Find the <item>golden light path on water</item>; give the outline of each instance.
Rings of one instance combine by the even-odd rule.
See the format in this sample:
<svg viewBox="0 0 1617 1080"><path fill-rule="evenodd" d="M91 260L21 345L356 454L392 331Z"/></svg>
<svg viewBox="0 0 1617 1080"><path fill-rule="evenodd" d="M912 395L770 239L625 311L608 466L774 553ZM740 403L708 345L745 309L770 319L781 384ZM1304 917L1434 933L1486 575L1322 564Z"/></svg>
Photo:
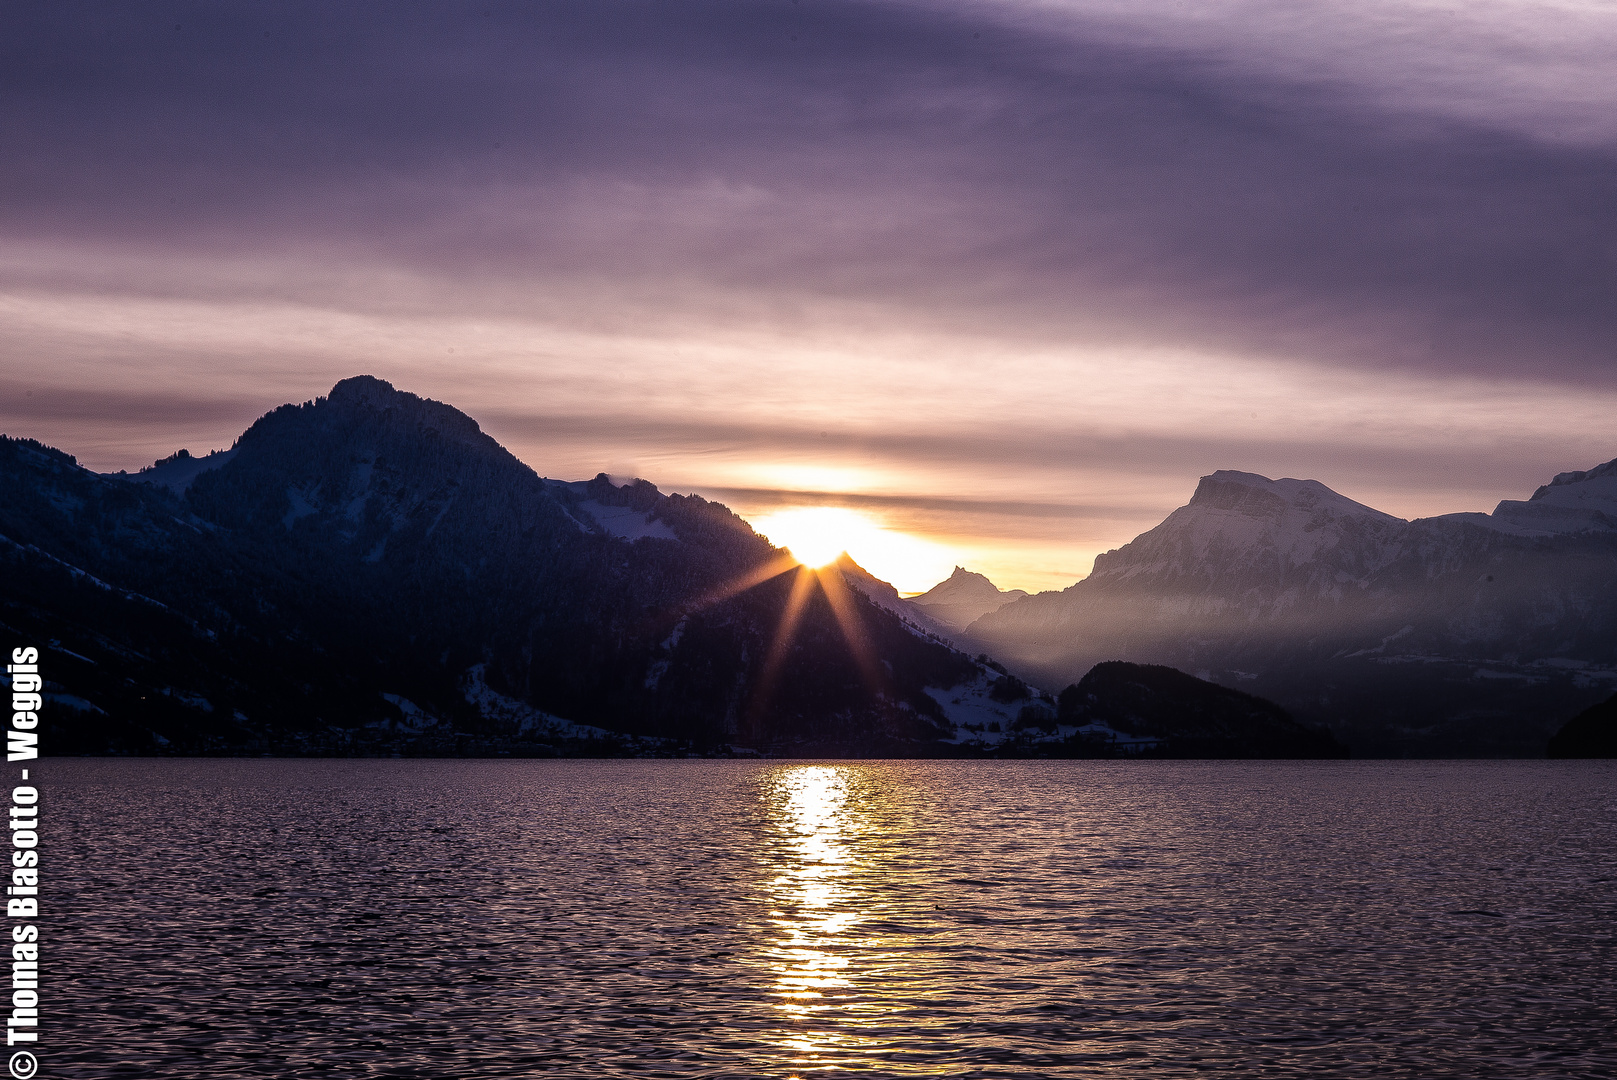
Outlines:
<svg viewBox="0 0 1617 1080"><path fill-rule="evenodd" d="M1617 1075L1610 949L1617 773L1577 762L418 760L60 759L44 761L61 793L57 1041L44 1076L542 1078L713 1080L950 1077L1193 1080L1210 1076L1353 1080L1503 1076L1567 1080ZM147 822L167 813L174 829L155 849ZM174 873L152 874L154 851Z"/></svg>
<svg viewBox="0 0 1617 1080"><path fill-rule="evenodd" d="M869 1004L862 1005L853 992L859 972L852 969L853 958L871 945L859 933L866 919L848 882L859 861L859 841L868 824L849 799L854 770L845 766L812 765L784 769L768 778L766 793L778 839L778 872L771 882L775 938L764 956L773 976L772 1004L784 1021L778 1041L787 1058L802 1070L833 1068L862 1053L857 1034L861 1019L874 1020Z"/></svg>

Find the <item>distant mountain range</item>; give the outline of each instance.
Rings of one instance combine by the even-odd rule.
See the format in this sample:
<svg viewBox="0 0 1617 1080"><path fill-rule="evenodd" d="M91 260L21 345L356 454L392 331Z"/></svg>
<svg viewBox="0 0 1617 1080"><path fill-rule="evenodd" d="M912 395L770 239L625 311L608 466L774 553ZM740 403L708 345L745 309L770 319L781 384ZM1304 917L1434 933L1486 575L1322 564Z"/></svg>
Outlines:
<svg viewBox="0 0 1617 1080"><path fill-rule="evenodd" d="M1617 466L1559 476L1526 501L1475 514L1403 522L1309 482L1216 472L1164 524L1098 560L1093 575L1063 592L1026 596L961 568L933 590L908 600L845 557L830 571L802 571L726 508L694 496L665 495L648 483L543 479L454 409L361 376L338 383L327 397L270 411L227 451L196 457L182 451L137 474L97 475L32 440L0 438L0 631L47 648L46 752L400 754L692 753L1336 756L1347 741L1358 754L1543 754L1546 738L1569 716L1611 694L1617 675Z"/></svg>
<svg viewBox="0 0 1617 1080"><path fill-rule="evenodd" d="M1617 689L1617 465L1616 460L1589 471L1562 473L1523 501L1502 501L1492 514L1466 513L1406 521L1349 500L1317 482L1222 471L1203 478L1188 504L1126 546L1098 557L1092 575L1065 590L1034 595L996 607L953 636L962 646L989 650L1032 681L1063 686L1107 659L1166 665L1273 699L1303 720L1329 726L1360 755L1538 755L1560 724Z"/></svg>
<svg viewBox="0 0 1617 1080"><path fill-rule="evenodd" d="M339 382L327 397L267 413L228 450L198 457L182 451L136 474L97 475L37 441L0 438L0 629L12 641L43 646L46 753L337 754L675 754L912 755L1180 753L1180 743L1151 736L1151 718L1131 714L1126 733L1095 719L1058 722L1056 703L987 657L964 654L946 639L949 629L846 560L832 572L804 571L725 508L694 496L664 495L648 482L563 482L541 478L456 410L364 376ZM1249 755L1250 741L1226 740L1229 753ZM980 594L975 574L955 583Z"/></svg>

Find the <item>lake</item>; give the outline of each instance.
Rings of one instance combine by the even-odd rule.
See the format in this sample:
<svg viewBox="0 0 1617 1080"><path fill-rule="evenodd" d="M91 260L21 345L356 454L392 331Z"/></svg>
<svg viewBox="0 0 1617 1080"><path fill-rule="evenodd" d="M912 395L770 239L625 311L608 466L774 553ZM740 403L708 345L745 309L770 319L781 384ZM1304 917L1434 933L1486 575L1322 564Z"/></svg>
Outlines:
<svg viewBox="0 0 1617 1080"><path fill-rule="evenodd" d="M1245 1076L1585 1077L1617 1073L1617 762L1489 762L210 760L56 759L35 763L45 825L42 1077L948 1077Z"/></svg>

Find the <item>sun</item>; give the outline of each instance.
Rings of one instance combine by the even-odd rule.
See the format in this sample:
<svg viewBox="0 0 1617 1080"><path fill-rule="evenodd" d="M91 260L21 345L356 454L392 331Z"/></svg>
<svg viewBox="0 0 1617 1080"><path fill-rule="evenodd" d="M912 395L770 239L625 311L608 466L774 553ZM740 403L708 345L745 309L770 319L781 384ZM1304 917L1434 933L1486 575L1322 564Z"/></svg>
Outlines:
<svg viewBox="0 0 1617 1080"><path fill-rule="evenodd" d="M756 531L776 546L786 548L794 560L816 571L835 562L844 552L863 569L898 588L901 593L923 592L944 579L960 560L958 552L925 537L890 528L866 514L845 507L823 506L781 508L748 520Z"/></svg>
<svg viewBox="0 0 1617 1080"><path fill-rule="evenodd" d="M778 547L786 547L801 564L812 568L823 567L833 562L845 551L873 529L871 522L854 511L833 507L800 507L776 511L751 521L754 529Z"/></svg>

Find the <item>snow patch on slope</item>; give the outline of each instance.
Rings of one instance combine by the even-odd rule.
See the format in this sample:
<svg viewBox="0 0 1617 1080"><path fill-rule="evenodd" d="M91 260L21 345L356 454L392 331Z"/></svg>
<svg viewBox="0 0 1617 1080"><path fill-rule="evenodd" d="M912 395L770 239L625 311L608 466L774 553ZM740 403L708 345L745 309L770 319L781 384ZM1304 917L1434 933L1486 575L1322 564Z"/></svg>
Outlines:
<svg viewBox="0 0 1617 1080"><path fill-rule="evenodd" d="M234 457L236 449L224 451L213 451L203 457L196 457L183 450L132 475L124 474L103 474L110 477L162 487L178 495L184 493L197 477L203 473L222 467Z"/></svg>
<svg viewBox="0 0 1617 1080"><path fill-rule="evenodd" d="M939 705L948 721L958 729L952 741L958 743L979 741L989 745L996 745L1012 734L1012 726L1019 718L1024 707L1030 704L1030 699L1007 704L994 700L989 694L997 674L980 668L971 679L948 689L928 687L924 691ZM1055 711L1046 706L1052 717Z"/></svg>
<svg viewBox="0 0 1617 1080"><path fill-rule="evenodd" d="M418 706L408 699L399 695L383 692L380 697L397 707L403 715L402 726L412 731L421 732L437 726L442 722L437 717ZM387 722L383 721L381 726L386 726Z"/></svg>
<svg viewBox="0 0 1617 1080"><path fill-rule="evenodd" d="M369 500L371 482L374 470L373 464L367 461L357 464L351 472L348 489L352 494L343 510L343 516L350 521L357 522L362 520L366 506Z"/></svg>
<svg viewBox="0 0 1617 1080"><path fill-rule="evenodd" d="M645 689L654 690L670 667L672 655L684 633L689 615L680 618L668 637L660 644L659 648L663 656L649 665L644 683Z"/></svg>
<svg viewBox="0 0 1617 1080"><path fill-rule="evenodd" d="M292 486L288 486L286 493L290 506L288 512L283 516L282 521L284 527L290 530L298 519L317 513L317 509L299 488Z"/></svg>
<svg viewBox="0 0 1617 1080"><path fill-rule="evenodd" d="M949 743L993 748L1013 739L1023 743L1055 743L1077 736L1110 743L1117 749L1132 752L1155 747L1161 740L1130 735L1101 724L1077 725L1057 725L1055 705L1034 695L1007 704L991 696L995 683L1002 677L1000 672L979 662L972 678L949 689L929 687L924 690L939 706L956 730Z"/></svg>
<svg viewBox="0 0 1617 1080"><path fill-rule="evenodd" d="M48 553L43 551L33 544L21 544L0 533L0 543L7 544L16 549L41 558L62 568L77 580L82 580L100 590L118 595L128 600L141 602L166 611L171 610L168 606L150 597L114 586L91 574ZM195 627L195 621L186 617L187 622Z"/></svg>
<svg viewBox="0 0 1617 1080"><path fill-rule="evenodd" d="M629 736L588 725L574 723L537 709L526 703L493 690L486 682L486 664L477 664L467 670L462 686L465 701L477 707L484 718L511 725L518 737L537 741L572 740L613 740L650 749L668 744L672 741L651 737Z"/></svg>
<svg viewBox="0 0 1617 1080"><path fill-rule="evenodd" d="M603 530L620 539L631 541L645 539L678 540L677 535L663 522L651 518L649 514L626 507L608 506L593 500L579 502L579 508L597 523Z"/></svg>
<svg viewBox="0 0 1617 1080"><path fill-rule="evenodd" d="M105 711L86 699L75 695L47 691L43 695L45 699L56 705L62 706L75 711L105 715Z"/></svg>

